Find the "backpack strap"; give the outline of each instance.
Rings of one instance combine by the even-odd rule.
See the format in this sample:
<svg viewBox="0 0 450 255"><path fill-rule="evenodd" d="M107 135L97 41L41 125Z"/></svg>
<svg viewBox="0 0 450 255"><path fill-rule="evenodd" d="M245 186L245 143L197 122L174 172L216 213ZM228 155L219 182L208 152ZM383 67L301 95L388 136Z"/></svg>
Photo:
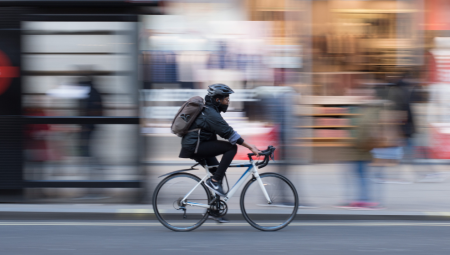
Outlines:
<svg viewBox="0 0 450 255"><path fill-rule="evenodd" d="M195 151L194 150L195 155L197 153L200 142L200 138L201 128L196 128L194 129L189 130L186 132L191 132L198 131L198 139ZM203 107L202 112L205 108L209 108L205 105L203 105Z"/></svg>
<svg viewBox="0 0 450 255"><path fill-rule="evenodd" d="M200 136L201 128L197 128L195 129L190 130L187 132L191 132L198 131L198 139L195 151L194 153L196 154L197 153L200 142Z"/></svg>

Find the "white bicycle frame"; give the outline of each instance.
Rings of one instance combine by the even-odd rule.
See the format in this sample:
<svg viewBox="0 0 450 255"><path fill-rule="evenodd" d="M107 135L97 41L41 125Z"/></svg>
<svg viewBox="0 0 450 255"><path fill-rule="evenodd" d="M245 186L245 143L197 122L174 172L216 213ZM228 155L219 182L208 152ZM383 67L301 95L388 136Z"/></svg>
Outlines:
<svg viewBox="0 0 450 255"><path fill-rule="evenodd" d="M251 164L232 164L228 167L248 167L248 168L234 185L228 192L224 198L223 201L227 202L246 181L251 174L255 177L268 203L271 204L272 202L267 192L263 183L257 170L258 168L253 160L251 160ZM206 208L210 208L210 205L186 201L195 189L211 176L209 169L218 166L209 166L205 165L204 168L206 172L206 176L203 177L200 182L195 185L185 196L181 201L182 204L187 205L201 207Z"/></svg>

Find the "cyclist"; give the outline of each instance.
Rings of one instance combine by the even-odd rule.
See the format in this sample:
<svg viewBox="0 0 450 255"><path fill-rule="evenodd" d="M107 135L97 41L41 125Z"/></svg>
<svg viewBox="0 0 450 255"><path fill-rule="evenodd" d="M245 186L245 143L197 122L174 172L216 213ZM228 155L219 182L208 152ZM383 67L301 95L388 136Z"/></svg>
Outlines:
<svg viewBox="0 0 450 255"><path fill-rule="evenodd" d="M182 139L182 147L179 158L190 158L199 162L201 159L205 159L208 166L218 165L218 167L209 171L214 175L206 180L206 185L217 194L221 196L225 196L222 186L222 180L228 168L237 152L237 144L244 146L256 154L260 152L255 146L247 143L244 140L221 116L220 112L226 112L230 102L229 96L235 92L225 84L213 84L208 87L205 99L205 108L189 129L195 129L200 128L200 134L197 132L188 132ZM220 164L215 156L223 154ZM217 140L217 135L227 140L229 141L221 141ZM200 139L197 152L195 153L198 139Z"/></svg>

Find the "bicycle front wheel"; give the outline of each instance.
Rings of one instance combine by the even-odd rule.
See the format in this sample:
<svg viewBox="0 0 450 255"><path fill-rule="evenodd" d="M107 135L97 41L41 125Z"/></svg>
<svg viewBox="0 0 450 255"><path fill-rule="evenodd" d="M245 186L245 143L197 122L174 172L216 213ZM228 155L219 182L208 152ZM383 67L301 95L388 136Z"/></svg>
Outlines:
<svg viewBox="0 0 450 255"><path fill-rule="evenodd" d="M208 209L201 207L187 205L183 205L181 201L201 180L199 177L188 173L182 173L180 174L174 174L167 177L158 184L153 195L153 210L158 220L166 227L171 230L181 232L194 230L203 224L208 219ZM186 200L186 202L191 202L201 204L209 204L211 197L209 189L202 183L193 190Z"/></svg>
<svg viewBox="0 0 450 255"><path fill-rule="evenodd" d="M269 204L260 186L259 182L255 179L250 180L244 187L241 194L240 205L243 216L250 225L259 230L266 231L277 231L287 226L296 216L299 204L298 201L298 194L293 184L285 177L276 173L262 173L260 177L267 192L272 202L273 203Z"/></svg>

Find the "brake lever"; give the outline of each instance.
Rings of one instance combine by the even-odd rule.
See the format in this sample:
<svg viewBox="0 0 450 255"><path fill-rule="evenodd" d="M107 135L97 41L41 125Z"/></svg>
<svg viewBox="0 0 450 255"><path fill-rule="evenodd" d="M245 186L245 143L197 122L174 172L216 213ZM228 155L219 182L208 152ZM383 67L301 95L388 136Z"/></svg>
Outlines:
<svg viewBox="0 0 450 255"><path fill-rule="evenodd" d="M271 161L275 161L274 158L274 153L272 152L269 157L273 160Z"/></svg>

